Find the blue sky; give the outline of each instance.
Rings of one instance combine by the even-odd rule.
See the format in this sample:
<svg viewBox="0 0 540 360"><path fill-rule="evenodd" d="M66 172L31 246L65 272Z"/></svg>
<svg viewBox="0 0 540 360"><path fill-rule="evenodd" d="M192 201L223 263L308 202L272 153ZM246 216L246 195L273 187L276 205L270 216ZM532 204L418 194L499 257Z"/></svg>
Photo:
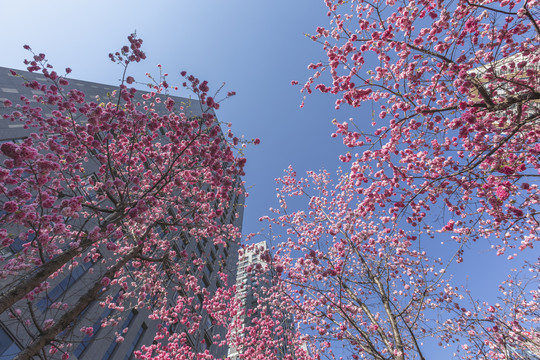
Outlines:
<svg viewBox="0 0 540 360"><path fill-rule="evenodd" d="M316 94L308 97L304 109L299 108L303 97L298 88L290 85L291 80L305 81L311 74L306 65L326 58L321 46L306 38L304 33L313 33L317 26L327 26L326 9L322 0L275 0L271 1L223 0L156 0L153 4L140 0L96 1L89 2L66 0L40 1L28 0L23 2L7 1L0 2L0 66L23 69L22 60L29 55L21 46L28 43L35 51L46 53L51 64L60 69L71 66L73 78L115 85L121 76L121 68L108 60L107 53L117 50L127 42L126 36L135 30L144 41L143 49L148 56L147 60L131 68L130 73L137 80L144 80L144 72L158 73L156 65L161 64L170 75L170 83L174 84L176 74L183 70L209 82L214 89L226 82L226 90L238 92L236 96L222 104L217 116L224 122L232 122L235 134L243 134L248 138L261 138L261 145L249 148L246 153L248 160L245 179L249 194L244 220L244 234L261 230L260 216L267 215L269 207L277 207L275 179L291 164L301 175L307 170L327 169L333 172L339 164L338 155L346 151L340 140L329 137L335 128L330 123L335 117L340 123L353 116L357 119L371 119L371 108L333 110L335 98ZM489 263L473 261L459 268L457 278L469 277L469 285L482 294L499 281L492 280L493 270L505 268L501 258ZM485 257L485 246L473 248L468 260Z"/></svg>

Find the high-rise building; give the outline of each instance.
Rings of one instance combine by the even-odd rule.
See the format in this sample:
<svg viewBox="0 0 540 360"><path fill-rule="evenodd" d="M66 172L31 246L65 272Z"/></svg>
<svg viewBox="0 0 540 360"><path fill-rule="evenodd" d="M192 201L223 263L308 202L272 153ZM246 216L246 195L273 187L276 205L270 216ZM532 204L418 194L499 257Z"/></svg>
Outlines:
<svg viewBox="0 0 540 360"><path fill-rule="evenodd" d="M85 309L71 329L92 328L94 335L90 336L78 331L67 331L58 337L73 345L67 349L71 359L134 359L134 351L152 343L160 322L149 318L151 310L134 306L127 306L124 311L102 307L97 300ZM49 280L49 289L31 304L22 300L11 309L0 315L0 360L11 359L32 340L32 335L14 314L15 308L29 309L34 317L55 316L51 306L58 302L69 303L71 298L76 299L92 282L92 272L97 269L98 261L88 261L72 267L53 279ZM235 281L238 251L236 243L216 244L210 239L195 242L188 232L174 231L160 234L172 241L177 252L185 252L202 260L198 265L192 265L187 271L198 279L200 287L206 289L208 294L213 294L218 288L231 286ZM2 107L5 102L19 103L22 96L37 105L33 96L43 96L43 91L21 86L22 78L13 76L7 68L0 68L0 144L7 142L20 143L33 132L33 128L27 128L23 122L17 123L5 119L1 116L13 110ZM216 357L226 357L227 347L211 343L217 333L224 340L227 329L216 325L210 315L199 305L200 327L195 331L188 331L185 325L171 325L169 331L183 333L187 344L197 352L207 350ZM219 221L223 224L231 224L238 228L242 226L244 196L242 190L231 192L229 206L223 210ZM71 79L69 86L84 92L89 99L107 101L107 96L117 89L113 86ZM189 117L197 118L203 114L197 100L193 100L171 96L178 106L183 106L183 112ZM23 248L23 242L16 237L9 246L0 247L0 265L16 256ZM170 290L168 300L172 305L177 295L188 296L180 283ZM42 74L16 71L28 81L47 82ZM114 299L120 295L119 286L115 286L106 294ZM202 304L203 298L198 294L192 296L194 301ZM47 358L59 358L63 354L59 352L54 355L46 354ZM219 276L219 272L229 273L228 281ZM115 326L102 327L103 322L115 322ZM48 109L44 107L43 112L46 116L53 116ZM17 234L16 227L7 229L9 233ZM237 179L236 190L242 187L241 181ZM4 283L0 280L0 290L5 291ZM118 335L122 335L123 342L116 342ZM80 118L81 123L85 122L85 118ZM93 169L87 169L90 174Z"/></svg>
<svg viewBox="0 0 540 360"><path fill-rule="evenodd" d="M282 359L289 353L291 347L289 343L293 324L292 318L275 304L276 299L272 295L277 278L277 274L271 263L270 251L266 240L244 247L240 252L238 263L236 282L236 295L239 306L234 333L231 341L242 344L246 333L255 331L261 338L260 344L266 344L264 349L253 349L252 345L229 346L228 355L231 360L238 360L242 354L244 359L249 358L249 351L265 351L268 359ZM265 325L261 326L262 322L270 326ZM253 343L251 338L248 342Z"/></svg>

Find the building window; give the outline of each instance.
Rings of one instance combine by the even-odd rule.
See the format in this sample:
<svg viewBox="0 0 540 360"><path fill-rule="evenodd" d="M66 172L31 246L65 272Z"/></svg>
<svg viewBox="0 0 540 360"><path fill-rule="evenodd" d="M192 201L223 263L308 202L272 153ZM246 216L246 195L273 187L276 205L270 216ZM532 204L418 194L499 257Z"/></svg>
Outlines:
<svg viewBox="0 0 540 360"><path fill-rule="evenodd" d="M117 348L119 344L115 341L113 341L102 358L102 360L107 360L112 359L112 356ZM119 333L123 333L123 330L129 327L132 321L137 314L137 310L132 310L122 325L121 329L120 329Z"/></svg>
<svg viewBox="0 0 540 360"><path fill-rule="evenodd" d="M198 241L197 246L197 251L198 249L197 253L201 258L204 253L204 250L202 245Z"/></svg>
<svg viewBox="0 0 540 360"><path fill-rule="evenodd" d="M48 291L46 296L39 301L36 306L43 313L49 306L55 302L72 286L90 269L93 264L90 260L89 262L84 262L71 271L70 275L66 277L57 285L50 291Z"/></svg>
<svg viewBox="0 0 540 360"><path fill-rule="evenodd" d="M193 349L195 349L195 346L193 341L188 333L186 331L186 345L187 345Z"/></svg>
<svg viewBox="0 0 540 360"><path fill-rule="evenodd" d="M0 256L4 257L4 259L6 259L17 253L23 249L23 246L24 242L18 237L16 237L10 245L0 249ZM33 240L35 236L35 234L29 234L27 242L29 242ZM0 215L4 215L5 211L0 211Z"/></svg>
<svg viewBox="0 0 540 360"><path fill-rule="evenodd" d="M147 325L143 322L140 329L138 331L131 345L124 358L124 360L131 360L135 358L134 353L135 349L139 347L141 340L143 337L147 329Z"/></svg>
<svg viewBox="0 0 540 360"><path fill-rule="evenodd" d="M14 358L21 350L21 349L11 336L3 329L0 326L0 360L10 360Z"/></svg>
<svg viewBox="0 0 540 360"><path fill-rule="evenodd" d="M21 138L16 138L10 139L0 140L0 144L7 143L22 144L26 138L27 137L19 137ZM0 100L1 102L1 98Z"/></svg>
<svg viewBox="0 0 540 360"><path fill-rule="evenodd" d="M93 331L93 336L85 335L81 342L74 351L74 355L76 355L78 359L89 346L93 339L95 339L98 333L101 329L103 319L107 317L111 314L113 310L107 307L102 313L99 319L92 325ZM120 294L119 292L113 299L113 303L117 299ZM85 311L89 308L87 307Z"/></svg>
<svg viewBox="0 0 540 360"><path fill-rule="evenodd" d="M204 336L205 344L207 349L211 349L209 348L211 347L213 343L211 338L206 332Z"/></svg>
<svg viewBox="0 0 540 360"><path fill-rule="evenodd" d="M214 270L211 264L209 263L207 263L206 266L209 273L210 274L211 274L215 271Z"/></svg>
<svg viewBox="0 0 540 360"><path fill-rule="evenodd" d="M20 92L16 89L12 88L1 88L2 91L6 93L18 93Z"/></svg>
<svg viewBox="0 0 540 360"><path fill-rule="evenodd" d="M189 242L188 238L185 233L182 232L180 235L181 238L184 245L185 246L186 246L190 243Z"/></svg>

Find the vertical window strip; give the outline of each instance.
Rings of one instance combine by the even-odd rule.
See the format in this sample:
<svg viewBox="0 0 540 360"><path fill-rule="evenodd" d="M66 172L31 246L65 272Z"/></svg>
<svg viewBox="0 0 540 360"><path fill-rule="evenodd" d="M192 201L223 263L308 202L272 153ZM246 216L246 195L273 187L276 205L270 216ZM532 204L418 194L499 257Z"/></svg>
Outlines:
<svg viewBox="0 0 540 360"><path fill-rule="evenodd" d="M136 348L140 345L141 340L147 329L147 325L143 322L141 327L138 331L129 349L124 358L124 360L130 360L134 359L134 352Z"/></svg>
<svg viewBox="0 0 540 360"><path fill-rule="evenodd" d="M102 313L99 319L92 325L93 331L93 336L86 335L76 349L75 348L74 354L79 358L84 352L88 347L94 338L95 339L101 328L102 321L114 311L110 308L108 306ZM113 299L113 303L119 297L120 293L119 291Z"/></svg>
<svg viewBox="0 0 540 360"><path fill-rule="evenodd" d="M116 350L119 344L115 341L113 341L102 358L102 360L109 360L113 358L112 356ZM122 333L124 329L128 328L130 325L132 321L137 314L137 310L132 310L122 325L120 333Z"/></svg>
<svg viewBox="0 0 540 360"><path fill-rule="evenodd" d="M71 271L70 275L66 277L50 291L48 292L46 296L39 301L36 305L39 310L43 312L55 302L72 286L92 267L93 263L90 261L88 262L84 262L80 265Z"/></svg>

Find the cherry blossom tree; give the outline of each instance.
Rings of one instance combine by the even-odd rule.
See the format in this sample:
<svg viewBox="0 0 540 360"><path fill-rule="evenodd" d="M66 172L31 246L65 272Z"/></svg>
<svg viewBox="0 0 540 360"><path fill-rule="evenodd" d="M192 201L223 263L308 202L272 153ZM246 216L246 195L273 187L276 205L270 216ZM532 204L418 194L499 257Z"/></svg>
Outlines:
<svg viewBox="0 0 540 360"><path fill-rule="evenodd" d="M463 1L451 5L444 2L371 2L355 1L347 5L328 1L332 29L318 28L314 40L322 43L330 61L309 65L318 72L303 86L303 91L310 92L313 86L322 92L339 95L336 108L345 104L355 107L378 104L379 111L373 110L374 131L363 131L367 127L355 122L338 124L335 136L342 135L344 144L357 152L350 173L359 186L366 180L364 206L366 211L384 206L389 208L390 221L397 223L402 217L412 226L418 226L431 204L443 201L452 215L443 230L454 232L459 239L493 235L501 237L505 231L534 231L538 226L535 207L538 187L527 182L538 177L538 88L538 28L535 2L492 2L488 4ZM521 242L504 241L496 246L501 253L515 247L522 249L530 246L534 239L524 235L516 237ZM331 73L331 86L315 82L323 72ZM346 162L353 160L350 152L341 159Z"/></svg>
<svg viewBox="0 0 540 360"><path fill-rule="evenodd" d="M290 168L285 176L279 180L282 185L279 195L281 205L273 217L262 217L273 225L287 228L287 233L273 257L268 260L280 275L280 281L271 290L273 296L280 298L280 306L293 316L307 343L312 345L311 353L314 358L338 358L345 353L355 359L426 359L425 343L437 338L440 346L449 347L464 358L514 359L517 353L537 353L539 348L538 333L538 262L524 264L524 271L503 281L500 287L500 302L491 303L473 298L470 289L454 283L448 273L463 250L462 243L455 246L444 245L445 254L430 242L430 236L411 228L395 230L385 222L383 210L365 217L360 206L363 196L351 182L348 173L341 173L335 185L328 172L309 172L307 178L301 178ZM303 209L297 198L308 200L307 209Z"/></svg>
<svg viewBox="0 0 540 360"><path fill-rule="evenodd" d="M328 355L331 359L349 351L353 358L388 359L423 358L421 342L427 336L431 336L429 321L431 312L448 299L454 299L455 292L443 276L446 264L439 260L431 258L417 246L418 241L413 231L394 231L378 220L376 214L368 218L362 216L359 204L363 196L351 184L346 174L342 174L339 183L333 186L329 172L308 173L308 177L299 179L293 170L289 169L287 175L280 180L283 184L280 194L281 209L273 210L280 215L270 220L272 224L287 227L287 238L271 260L281 276L283 289L282 294L286 294L288 301L282 302L317 346L312 350L314 356ZM288 204L288 197L309 197L308 209L292 211ZM347 342L346 349L342 349L338 342Z"/></svg>
<svg viewBox="0 0 540 360"><path fill-rule="evenodd" d="M48 82L26 81L23 85L43 93L34 97L37 105L24 97L19 105L7 101L2 105L13 110L5 119L21 123L32 132L21 144L3 143L0 148L4 159L0 169L1 243L5 248L16 240L22 242L22 250L1 263L0 313L7 312L17 325L22 327L30 339L16 359L47 358L60 351L66 360L74 348L70 342L71 336L92 336L94 328L77 325L90 305L97 301L114 313L103 320L101 326L116 325L122 312L129 308L150 309L150 317L160 322L160 331L149 353L159 354L163 345L171 357L181 354L187 358L196 350L187 347L185 336L168 334L173 326L192 333L197 331L204 307L218 319L216 326L226 326L226 314L219 316L220 304L232 296L226 286L213 295L199 284L199 273L203 271L204 259L182 248L181 234L185 242L212 243L221 248L228 247L234 253L239 239L239 229L231 223L223 221L225 209L244 195L239 176L243 175L244 158L236 157L232 149L239 143L230 130L225 137L213 113L221 104L210 91L209 84L183 72L183 85L197 97L192 104L179 104L166 94L170 87L163 72L158 79L149 78L149 91L144 93L128 86L136 80L127 73L129 64L143 60L142 40L131 34L128 44L109 58L123 67L122 83L117 90L97 101L90 100L53 69L42 53L24 62L30 72L41 72ZM85 290L68 298L49 299L50 284L80 268L87 270ZM220 273L222 285L229 284L225 258L216 259L215 267L223 267ZM52 116L43 115L44 107L52 109ZM50 301L38 311L39 301ZM199 296L205 299L200 304L195 301ZM122 341L122 333L117 333L117 341Z"/></svg>
<svg viewBox="0 0 540 360"><path fill-rule="evenodd" d="M312 172L300 179L291 168L279 182L280 207L266 221L286 228L287 236L271 262L278 266L290 300L285 306L305 328L314 344L314 356L338 357L345 352L355 359L425 359L424 340L438 338L442 347L462 346L456 355L465 358L512 359L521 351L533 353L539 348L537 300L537 260L526 266L522 281L512 281L513 291L507 290L509 282L503 282L499 305L474 298L464 284L454 283L448 271L467 259L468 250L473 243L511 261L509 267L521 268L538 240L539 192L535 180L540 176L539 45L538 1L400 1L326 0L330 27L319 27L311 39L322 45L328 60L308 65L315 73L302 87L304 94L318 91L336 96L336 108L358 109L358 118L336 123L335 137L341 137L348 152L339 157L345 167L333 183L328 172Z"/></svg>
<svg viewBox="0 0 540 360"><path fill-rule="evenodd" d="M457 351L476 354L486 358L519 359L536 359L540 357L540 334L538 323L540 318L538 277L540 266L540 261L533 263L525 263L520 271L515 270L500 284L501 302L491 304L474 299L469 294L471 306L466 310L455 308L453 310L454 316L443 323L444 332L450 337L456 333L462 334L461 344ZM533 327L527 327L523 324L533 324Z"/></svg>

